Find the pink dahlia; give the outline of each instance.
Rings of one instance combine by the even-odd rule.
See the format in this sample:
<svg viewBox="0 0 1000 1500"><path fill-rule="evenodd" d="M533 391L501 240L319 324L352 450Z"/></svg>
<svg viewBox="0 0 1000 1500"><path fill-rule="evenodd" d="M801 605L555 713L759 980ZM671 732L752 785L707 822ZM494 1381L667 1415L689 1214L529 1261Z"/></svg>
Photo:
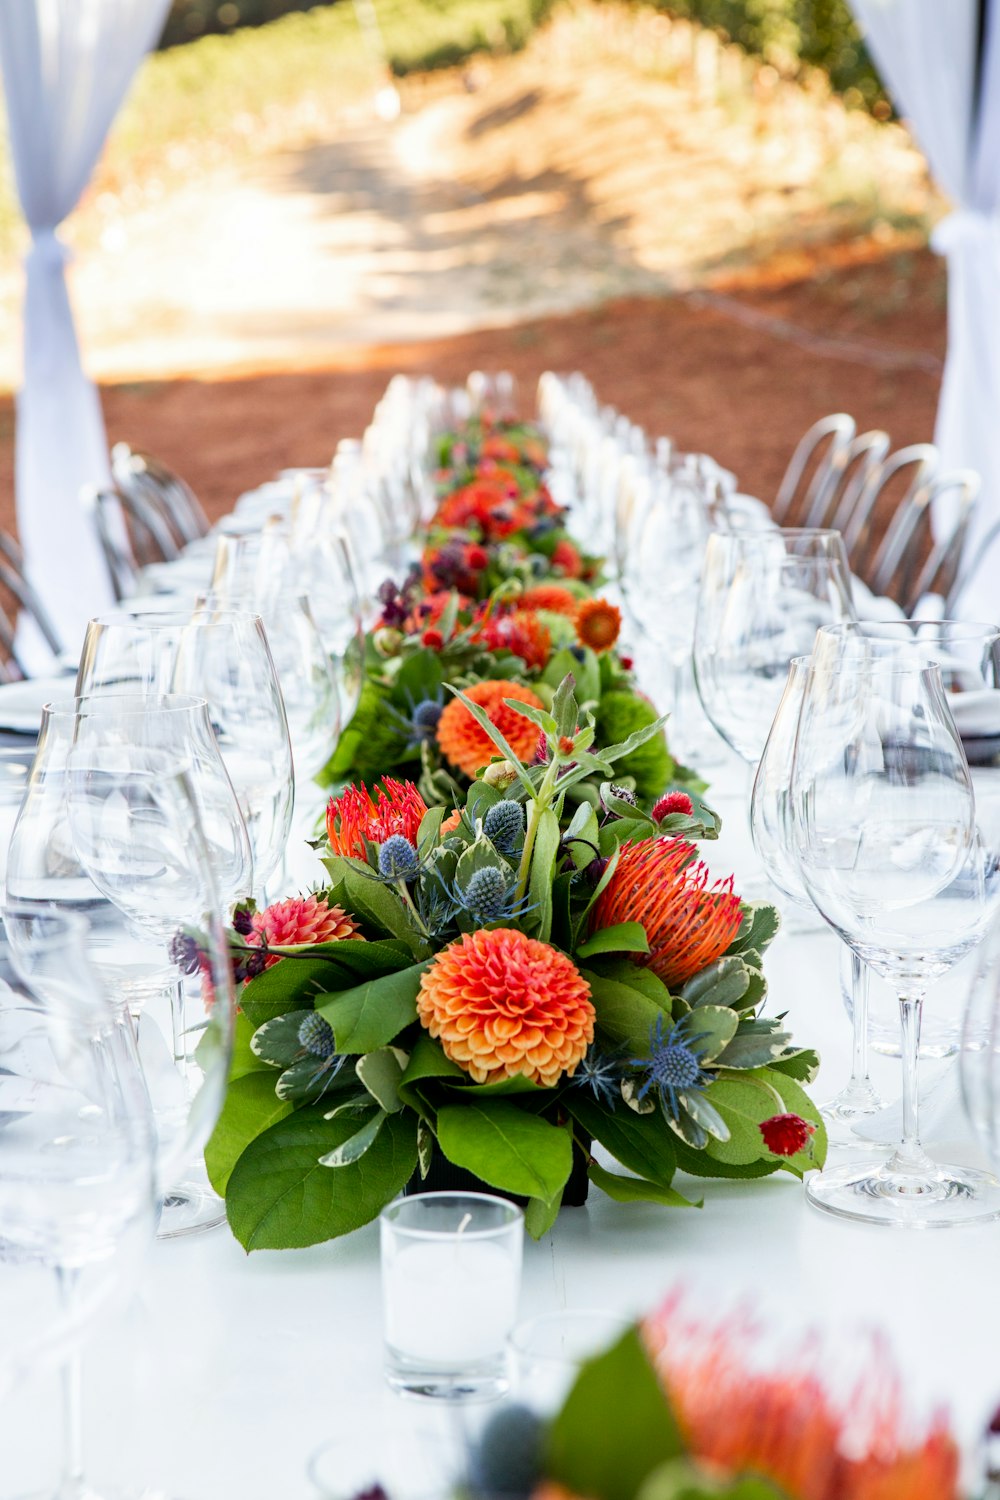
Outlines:
<svg viewBox="0 0 1000 1500"><path fill-rule="evenodd" d="M273 904L252 916L252 929L245 939L248 945L273 947L302 946L350 939L365 940L358 935L359 922L339 906L330 906L323 896L308 895L303 897L294 897ZM280 955L272 954L266 959L265 968L281 960Z"/></svg>

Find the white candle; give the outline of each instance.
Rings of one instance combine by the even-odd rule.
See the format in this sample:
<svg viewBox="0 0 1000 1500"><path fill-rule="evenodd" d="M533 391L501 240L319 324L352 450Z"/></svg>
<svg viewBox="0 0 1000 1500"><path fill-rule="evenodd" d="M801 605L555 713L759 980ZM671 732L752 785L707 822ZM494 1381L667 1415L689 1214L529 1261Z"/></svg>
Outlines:
<svg viewBox="0 0 1000 1500"><path fill-rule="evenodd" d="M383 1278L386 1340L392 1349L408 1358L447 1367L487 1358L502 1350L516 1317L521 1257L503 1245L457 1234L450 1237L398 1246L385 1259Z"/></svg>

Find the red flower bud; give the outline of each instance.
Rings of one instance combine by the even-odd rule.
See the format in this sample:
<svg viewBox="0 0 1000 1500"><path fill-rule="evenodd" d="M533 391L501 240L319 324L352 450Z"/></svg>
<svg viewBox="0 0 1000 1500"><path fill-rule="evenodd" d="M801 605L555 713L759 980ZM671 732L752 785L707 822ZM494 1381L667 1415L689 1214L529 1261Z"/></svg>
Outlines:
<svg viewBox="0 0 1000 1500"><path fill-rule="evenodd" d="M435 628L429 628L422 633L421 640L423 645L428 648L434 650L441 650L444 645L444 637L441 631Z"/></svg>
<svg viewBox="0 0 1000 1500"><path fill-rule="evenodd" d="M760 1123L758 1127L763 1137L765 1146L771 1154L786 1157L794 1156L805 1149L815 1131L815 1126L795 1113L784 1113L772 1117Z"/></svg>
<svg viewBox="0 0 1000 1500"><path fill-rule="evenodd" d="M660 823L667 815L674 813L682 813L686 815L692 815L694 810L692 800L686 793L678 791L666 794L655 803L651 810L651 816L656 823Z"/></svg>

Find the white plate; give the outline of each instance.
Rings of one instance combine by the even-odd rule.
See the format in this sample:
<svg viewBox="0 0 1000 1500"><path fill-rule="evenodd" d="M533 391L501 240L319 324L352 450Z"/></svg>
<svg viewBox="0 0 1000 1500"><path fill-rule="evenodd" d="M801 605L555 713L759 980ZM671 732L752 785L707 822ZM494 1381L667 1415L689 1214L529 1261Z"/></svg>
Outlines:
<svg viewBox="0 0 1000 1500"><path fill-rule="evenodd" d="M0 730L28 733L36 732L40 726L42 711L47 702L72 699L75 683L72 675L59 678L37 678L16 683L0 685Z"/></svg>

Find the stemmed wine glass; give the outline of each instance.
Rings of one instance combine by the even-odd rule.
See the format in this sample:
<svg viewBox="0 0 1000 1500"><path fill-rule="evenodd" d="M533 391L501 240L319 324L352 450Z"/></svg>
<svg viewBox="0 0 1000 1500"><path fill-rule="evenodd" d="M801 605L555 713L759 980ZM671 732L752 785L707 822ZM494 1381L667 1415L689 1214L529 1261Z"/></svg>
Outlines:
<svg viewBox="0 0 1000 1500"><path fill-rule="evenodd" d="M708 718L729 745L753 768L759 762L783 692L790 660L811 650L818 627L855 618L847 559L840 532L818 529L774 529L760 531L714 532L708 538L695 619L693 656L696 687Z"/></svg>
<svg viewBox="0 0 1000 1500"><path fill-rule="evenodd" d="M115 614L97 617L88 623L77 680L77 694L91 696L108 692L183 693L205 697L216 741L243 815L252 850L254 891L261 894L283 859L291 824L293 794L292 751L284 702L261 618L251 610L204 608L188 614L161 614L128 618Z"/></svg>
<svg viewBox="0 0 1000 1500"><path fill-rule="evenodd" d="M795 657L790 664L787 682L754 779L750 814L752 842L770 880L795 908L816 916L816 909L804 886L795 855L790 822L790 783L795 742L811 657ZM852 1125L885 1107L868 1074L868 1026L869 970L857 954L851 951L852 1070L850 1080L831 1101L821 1107L831 1146L848 1146L859 1151L881 1148L854 1134Z"/></svg>
<svg viewBox="0 0 1000 1500"><path fill-rule="evenodd" d="M885 640L843 625L818 634L801 708L791 777L791 812L794 844L803 882L816 907L859 957L893 985L899 998L903 1065L903 1139L893 1154L877 1168L856 1162L815 1175L806 1188L813 1204L834 1214L897 1227L943 1227L1000 1215L1000 1184L991 1175L932 1161L919 1139L917 1070L921 1009L926 988L979 941L1000 893L1000 872L994 846L976 823L972 777L947 704L939 666L930 665L916 637Z"/></svg>
<svg viewBox="0 0 1000 1500"><path fill-rule="evenodd" d="M122 1027L86 960L87 930L82 916L12 904L4 909L0 940L0 1325L0 1395L40 1364L56 1361L62 1368L63 1473L58 1493L62 1500L98 1500L85 1478L82 1448L80 1339L109 1298L130 1286L157 1220L153 1165L155 1139L149 1101L127 1029Z"/></svg>

